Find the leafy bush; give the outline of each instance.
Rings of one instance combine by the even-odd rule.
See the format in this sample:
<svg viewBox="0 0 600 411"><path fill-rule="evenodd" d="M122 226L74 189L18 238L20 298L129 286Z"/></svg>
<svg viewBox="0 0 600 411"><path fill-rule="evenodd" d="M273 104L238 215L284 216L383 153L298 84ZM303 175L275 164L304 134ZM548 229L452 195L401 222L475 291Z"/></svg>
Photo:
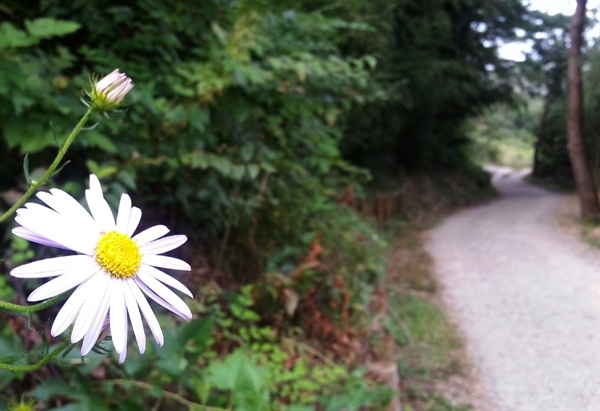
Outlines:
<svg viewBox="0 0 600 411"><path fill-rule="evenodd" d="M135 188L141 202L154 204L155 219L167 219L181 226L198 241L209 242L221 241L222 246L208 249L216 267L237 272L236 259L223 258L223 253L256 260L255 269L243 278L250 279L259 275L269 253L282 242L299 240L307 223L337 194L335 188L362 174L342 159L339 148L346 110L380 92L368 73L375 63L371 56L344 57L337 48L347 31L366 30L366 26L324 16L320 13L236 5L224 9L215 2L191 8L184 2L146 1L120 7L105 1L65 3L49 0L44 3L43 14L52 16L55 29L43 38L79 29L76 36L46 41L42 56L33 40L16 55L3 52L0 57L9 75L0 96L11 109L0 118L0 141L4 141L8 173L0 185L0 190L16 187L19 167L15 154L40 152L30 160L34 167L45 162L55 143L49 124L51 120L58 137L63 136L77 111L77 102L65 104L91 72L105 73L118 66L136 81L129 112L113 119L113 129L98 128L77 139L70 165L60 174L63 181L92 172L114 182L116 191ZM42 10L23 10L14 4L16 18L35 18ZM21 37L28 33L16 26L22 22L3 23ZM111 29L116 21L120 30Z"/></svg>
<svg viewBox="0 0 600 411"><path fill-rule="evenodd" d="M195 410L306 410L379 409L390 397L392 393L365 380L361 372L352 372L304 344L290 338L282 338L273 327L259 325L259 315L253 310L252 287L247 285L240 294L231 294L225 307L221 299L206 298L201 318L180 326L167 321L167 317L160 318L164 331L165 345L159 349L151 345L143 356L134 350L123 365L117 366L115 361L100 353L87 355L83 365L75 350L61 358L60 378L47 378L47 370L34 379L42 377L26 395L51 410L134 410L158 407L165 410L186 409ZM3 353L19 352L20 339L6 332L0 336L0 347ZM5 387L18 376L0 370L0 386ZM9 386L7 394L17 398L18 388ZM19 384L22 390L33 381L27 378Z"/></svg>

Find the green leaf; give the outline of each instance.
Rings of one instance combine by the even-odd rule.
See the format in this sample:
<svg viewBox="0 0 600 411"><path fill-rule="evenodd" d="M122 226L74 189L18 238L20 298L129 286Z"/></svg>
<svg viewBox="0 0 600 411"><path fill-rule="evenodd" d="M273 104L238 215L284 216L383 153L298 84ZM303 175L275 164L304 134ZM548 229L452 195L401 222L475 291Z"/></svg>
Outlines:
<svg viewBox="0 0 600 411"><path fill-rule="evenodd" d="M25 26L27 30L33 37L42 39L57 36L61 36L72 33L78 30L82 26L78 23L64 20L59 20L52 18L37 18L39 19L25 21Z"/></svg>
<svg viewBox="0 0 600 411"><path fill-rule="evenodd" d="M227 32L222 28L221 28L219 24L215 22L213 22L211 26L213 32L221 43L222 45L226 44L228 36Z"/></svg>
<svg viewBox="0 0 600 411"><path fill-rule="evenodd" d="M189 121L190 125L198 131L201 132L205 130L206 126L210 122L209 111L205 110L198 106L194 106L190 111L189 116Z"/></svg>
<svg viewBox="0 0 600 411"><path fill-rule="evenodd" d="M248 174L251 179L255 179L258 175L260 171L258 165L254 164L248 164L246 168Z"/></svg>
<svg viewBox="0 0 600 411"><path fill-rule="evenodd" d="M23 94L19 93L20 94L13 95L11 99L14 108L17 115L21 114L25 109L30 107L35 104L35 99L28 95Z"/></svg>
<svg viewBox="0 0 600 411"><path fill-rule="evenodd" d="M22 153L36 153L49 146L52 146L54 142L51 131L45 129L39 124L34 123L8 122L4 128L4 136L9 147L10 148L19 147Z"/></svg>
<svg viewBox="0 0 600 411"><path fill-rule="evenodd" d="M288 411L314 411L314 408L309 406L293 404L288 406L283 410Z"/></svg>
<svg viewBox="0 0 600 411"><path fill-rule="evenodd" d="M232 392L233 402L235 409L244 410L251 410L268 409L269 403L269 393L266 388L265 369L257 365L254 359L247 354L243 349L239 349L228 355L222 362L212 362L208 369L208 379L210 384L216 388L224 390L228 390Z"/></svg>
<svg viewBox="0 0 600 411"><path fill-rule="evenodd" d="M41 333L42 337L41 353L41 357L46 357L44 356L48 355L49 349L48 341L45 333L43 332Z"/></svg>
<svg viewBox="0 0 600 411"><path fill-rule="evenodd" d="M62 149L62 145L59 140L56 134L54 124L51 120L50 122L50 126L52 133L52 135L56 145L59 149L59 150Z"/></svg>
<svg viewBox="0 0 600 411"><path fill-rule="evenodd" d="M21 354L19 355L14 355L2 357L0 357L0 362L6 364L11 364L25 357L25 354Z"/></svg>
<svg viewBox="0 0 600 411"><path fill-rule="evenodd" d="M182 326L178 331L177 338L179 347L182 349L188 341L193 341L197 344L204 345L203 343L209 341L211 337L213 321L213 317L206 317L208 318L196 319Z"/></svg>
<svg viewBox="0 0 600 411"><path fill-rule="evenodd" d="M175 123L182 123L186 121L187 117L186 113L184 109L181 105L178 105L174 107L169 111L168 111L165 117L167 121Z"/></svg>
<svg viewBox="0 0 600 411"><path fill-rule="evenodd" d="M206 404L208 400L211 390L211 386L208 380L200 376L192 376L192 385L194 388L195 393L201 404Z"/></svg>
<svg viewBox="0 0 600 411"><path fill-rule="evenodd" d="M42 401L47 401L51 398L55 396L63 396L72 398L74 390L70 385L60 380L56 379L48 379L29 392L28 395Z"/></svg>
<svg viewBox="0 0 600 411"><path fill-rule="evenodd" d="M39 40L30 36L25 32L16 28L12 24L7 22L0 23L0 50L11 48L25 47L37 44Z"/></svg>
<svg viewBox="0 0 600 411"><path fill-rule="evenodd" d="M147 411L148 409L147 407L141 404L139 404L139 400L137 401L133 399L128 399L126 400L119 400L119 401L116 405L120 411Z"/></svg>
<svg viewBox="0 0 600 411"><path fill-rule="evenodd" d="M81 135L81 141L80 139L82 145L88 145L92 147L96 147L108 153L116 153L120 150L118 148L109 137L99 132L94 131L90 131Z"/></svg>
<svg viewBox="0 0 600 411"><path fill-rule="evenodd" d="M81 403L72 403L67 405L56 408L52 408L48 410L50 411L80 411L83 409Z"/></svg>
<svg viewBox="0 0 600 411"><path fill-rule="evenodd" d="M233 315L241 320L246 321L255 322L260 320L260 316L252 310L241 306L237 304L233 304L229 307Z"/></svg>
<svg viewBox="0 0 600 411"><path fill-rule="evenodd" d="M29 161L28 154L26 154L24 158L23 164L23 168L25 177L27 184L31 184L31 177L29 171Z"/></svg>

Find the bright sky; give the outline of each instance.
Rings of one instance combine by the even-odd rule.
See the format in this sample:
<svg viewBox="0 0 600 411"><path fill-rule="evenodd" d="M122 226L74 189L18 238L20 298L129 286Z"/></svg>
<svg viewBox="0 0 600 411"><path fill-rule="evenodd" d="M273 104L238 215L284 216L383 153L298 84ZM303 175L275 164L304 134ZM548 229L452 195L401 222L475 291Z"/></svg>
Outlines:
<svg viewBox="0 0 600 411"><path fill-rule="evenodd" d="M576 7L576 0L526 0L525 2L530 4L529 8L541 11L551 15L560 14L571 16L573 15ZM524 60L523 51L531 50L528 44L522 43L511 43L500 46L499 53L502 58L510 59L518 61ZM598 15L600 12L600 0L588 0L586 8L589 14L592 10ZM586 34L586 38L600 38L600 25L598 24L593 28L588 30Z"/></svg>

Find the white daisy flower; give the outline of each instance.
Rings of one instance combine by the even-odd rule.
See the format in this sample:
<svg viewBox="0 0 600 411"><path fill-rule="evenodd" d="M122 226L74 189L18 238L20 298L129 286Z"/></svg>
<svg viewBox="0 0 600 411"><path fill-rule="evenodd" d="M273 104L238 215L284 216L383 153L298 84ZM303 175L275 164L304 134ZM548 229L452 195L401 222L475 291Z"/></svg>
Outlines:
<svg viewBox="0 0 600 411"><path fill-rule="evenodd" d="M165 236L169 231L167 227L158 224L133 236L143 214L140 209L132 206L130 196L122 194L116 221L103 195L99 179L94 175L90 175L90 187L85 194L91 214L70 195L58 189L36 194L48 207L30 202L17 211L15 219L21 226L13 229L15 235L36 243L74 251L78 254L36 261L13 269L10 275L21 278L43 278L56 277L42 285L29 295L28 300L33 302L48 299L71 289L76 288L60 310L51 328L52 337L60 335L72 324L71 343L83 340L81 355L86 355L97 342L102 331L109 327L115 351L119 354L121 363L125 360L129 319L141 354L145 352L146 340L142 318L143 317L158 344L162 346L163 336L160 326L145 296L188 321L192 316L190 309L167 285L191 297L193 293L180 282L157 268L190 271L190 265L179 259L161 255L182 245L188 238L184 235Z"/></svg>

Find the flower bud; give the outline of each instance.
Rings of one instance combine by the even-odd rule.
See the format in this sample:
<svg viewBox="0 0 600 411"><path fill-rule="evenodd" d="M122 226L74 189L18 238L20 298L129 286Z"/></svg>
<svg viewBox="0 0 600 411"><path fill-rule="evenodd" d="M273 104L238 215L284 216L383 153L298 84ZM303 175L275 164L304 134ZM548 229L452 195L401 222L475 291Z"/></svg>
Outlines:
<svg viewBox="0 0 600 411"><path fill-rule="evenodd" d="M36 406L36 402L32 400L24 400L22 397L21 399L18 403L14 400L10 401L8 405L8 410L11 411L35 411L37 407Z"/></svg>
<svg viewBox="0 0 600 411"><path fill-rule="evenodd" d="M131 79L124 73L119 72L119 69L115 69L114 71L99 80L92 79L91 84L91 89L87 93L91 100L91 107L97 111L110 111L116 109L121 105L126 94L132 89L134 85Z"/></svg>

